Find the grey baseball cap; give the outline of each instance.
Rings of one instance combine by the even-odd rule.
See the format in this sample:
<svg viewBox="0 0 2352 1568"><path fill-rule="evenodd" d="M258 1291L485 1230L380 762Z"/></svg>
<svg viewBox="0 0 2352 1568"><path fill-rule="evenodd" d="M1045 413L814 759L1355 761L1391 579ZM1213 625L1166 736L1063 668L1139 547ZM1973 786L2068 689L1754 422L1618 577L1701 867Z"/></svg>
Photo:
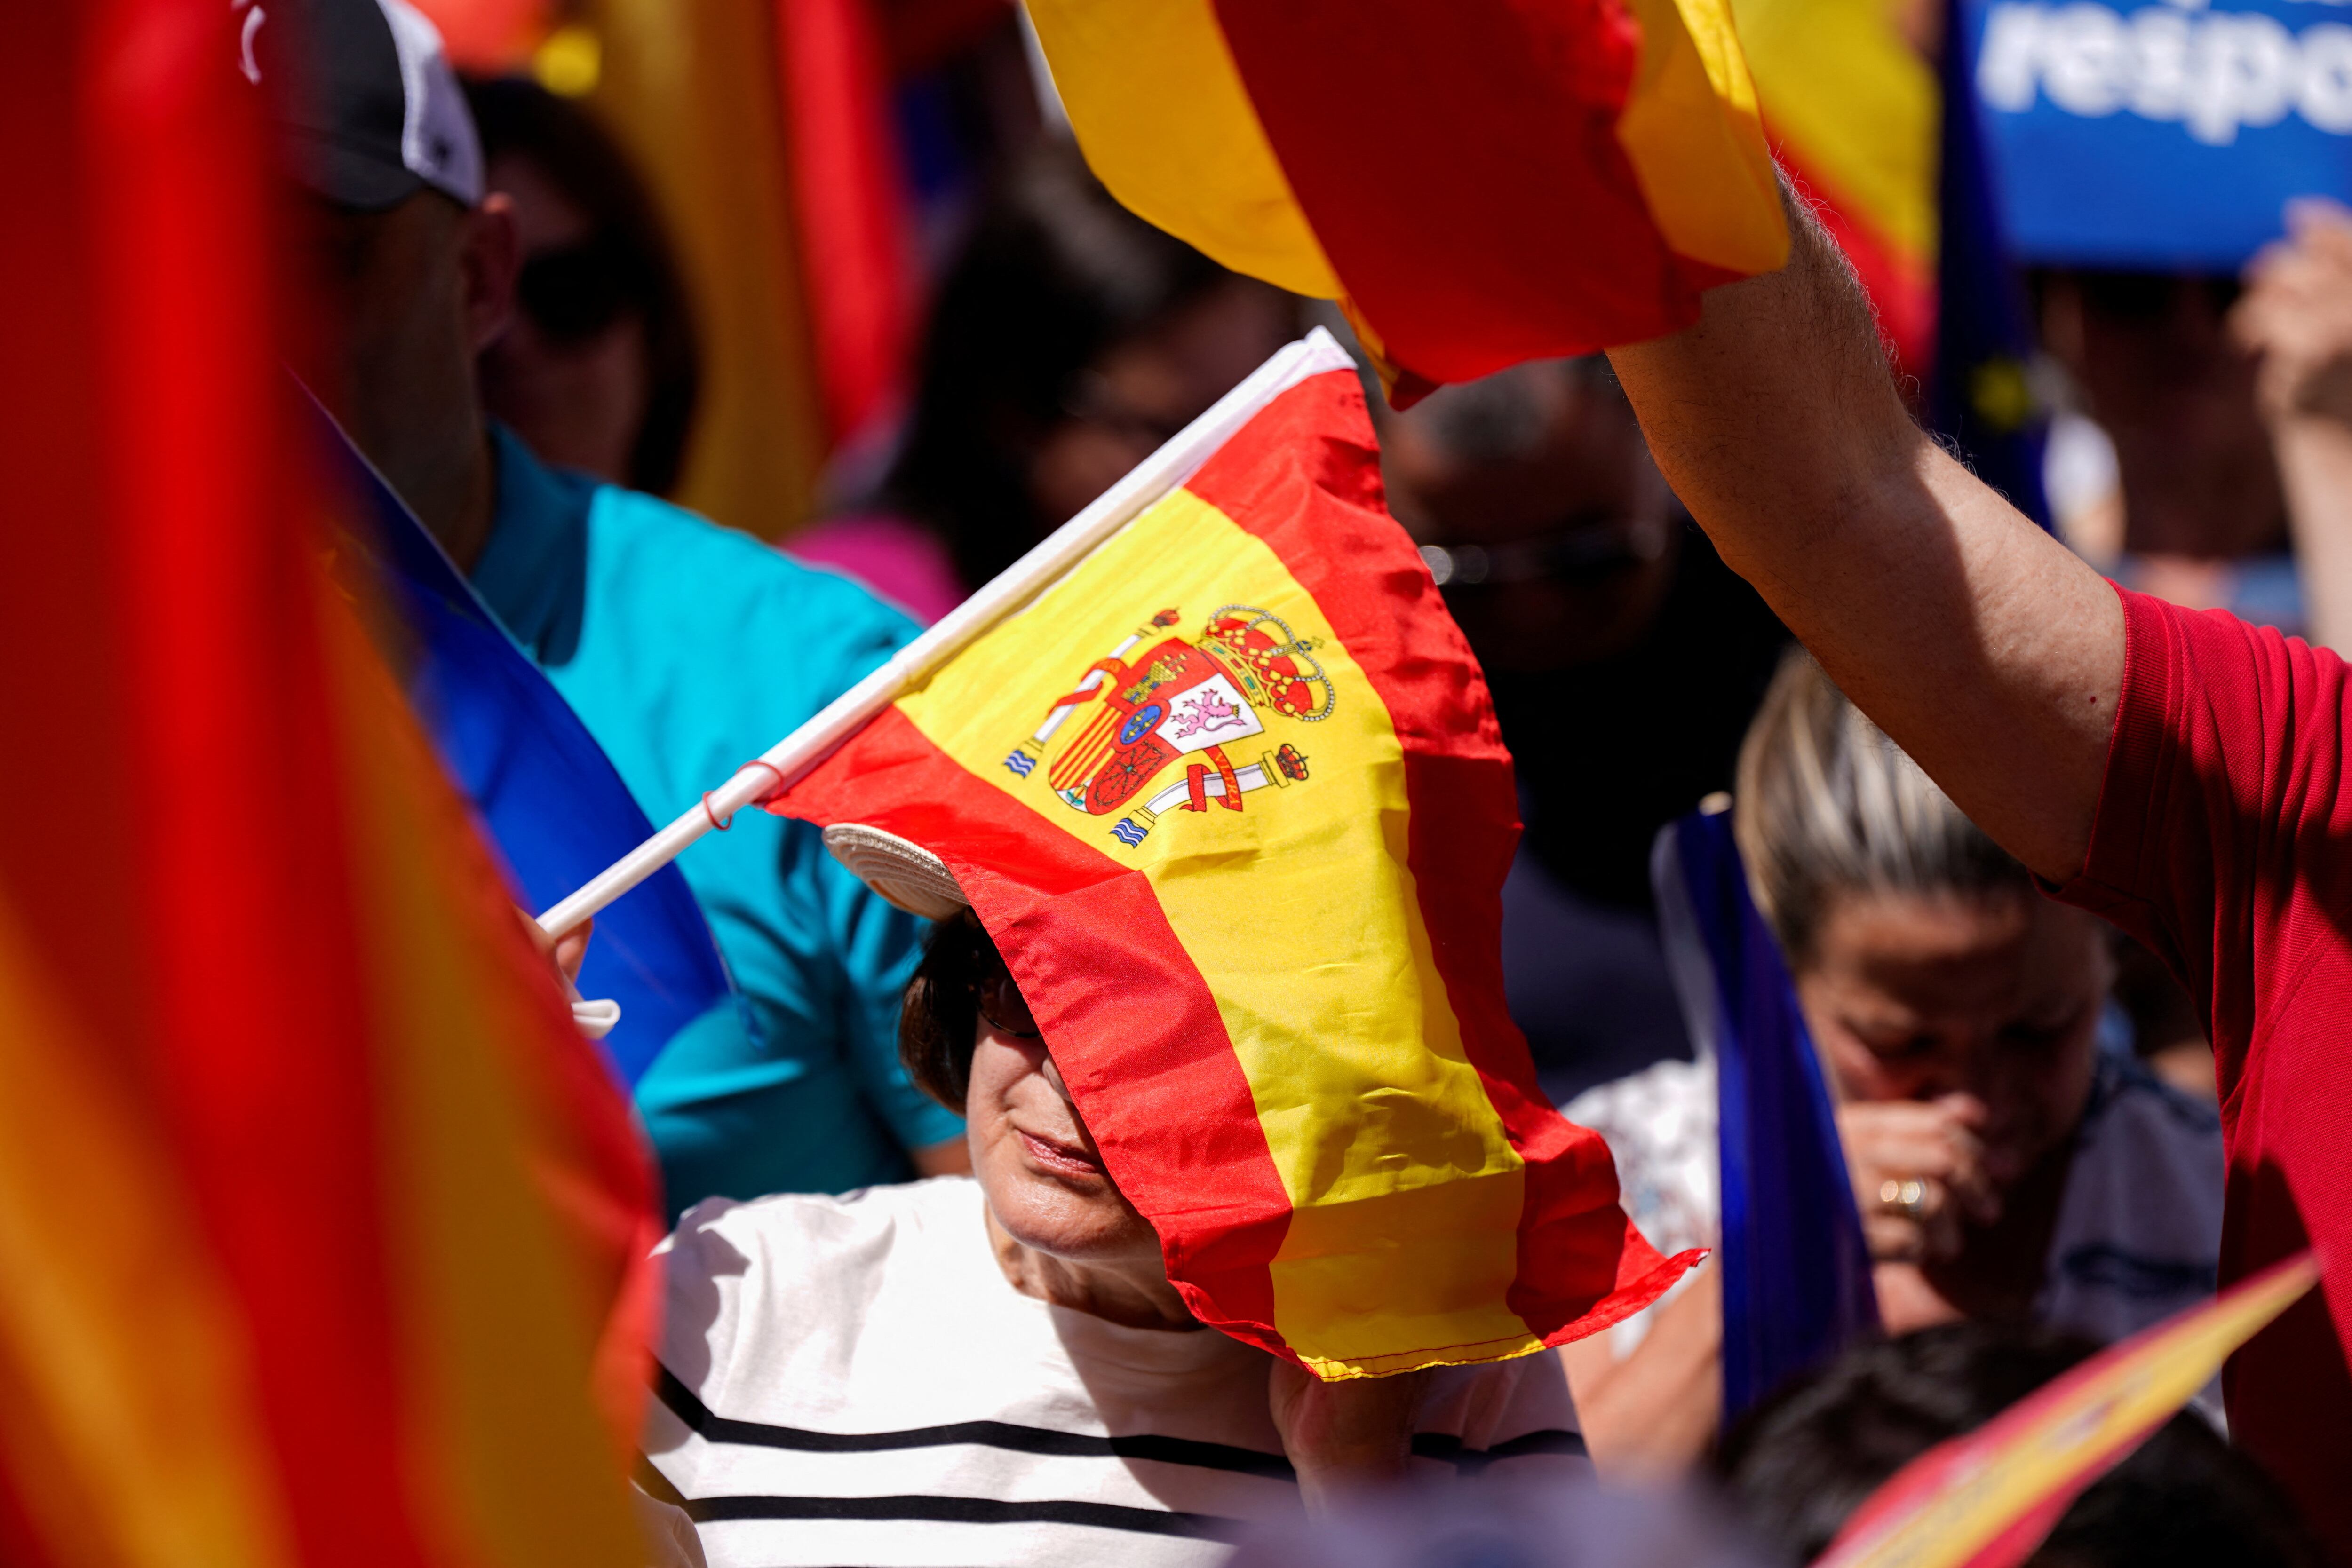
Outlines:
<svg viewBox="0 0 2352 1568"><path fill-rule="evenodd" d="M391 207L424 188L436 189L470 208L483 196L483 161L478 136L436 27L405 0L232 0L239 18L240 64L248 78L267 89L282 158L295 180L335 205L370 211Z"/></svg>

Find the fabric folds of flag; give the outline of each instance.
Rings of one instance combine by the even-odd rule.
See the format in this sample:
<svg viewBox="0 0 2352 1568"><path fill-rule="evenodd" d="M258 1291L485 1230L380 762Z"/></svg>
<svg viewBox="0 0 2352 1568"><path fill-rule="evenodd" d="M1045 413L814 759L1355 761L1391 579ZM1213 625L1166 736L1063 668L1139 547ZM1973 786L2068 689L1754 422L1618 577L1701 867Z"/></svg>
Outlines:
<svg viewBox="0 0 2352 1568"><path fill-rule="evenodd" d="M1580 353L1658 336L1696 320L1701 289L1781 266L1788 239L1746 65L1724 0L1463 0L1439 6L1402 0L1297 0L1276 5L1225 0L1031 0L1029 10L1076 136L1091 165L1122 204L1228 266L1305 295L1339 298L1401 398L1434 382L1467 381L1525 359Z"/></svg>
<svg viewBox="0 0 2352 1568"><path fill-rule="evenodd" d="M1385 511L1362 388L1343 351L1323 336L1206 461L1052 586L920 680L770 808L824 824L858 823L899 836L942 860L1005 955L1116 1182L1159 1230L1171 1278L1202 1320L1332 1378L1502 1359L1598 1331L1654 1301L1697 1256L1661 1260L1623 1217L1606 1145L1549 1106L1501 999L1498 894L1517 832L1511 771L1479 673L1408 538Z"/></svg>
<svg viewBox="0 0 2352 1568"><path fill-rule="evenodd" d="M0 446L27 525L0 532L0 695L13 738L0 789L0 1561L21 1565L630 1565L642 1561L622 1487L620 1433L596 1421L592 1367L643 1378L641 1280L650 1179L614 1090L571 1028L554 978L532 952L462 811L346 603L326 585L297 485L304 453L278 421L263 149L228 8L190 0L114 0L26 13L0 68L0 137L52 149L17 185L24 232L0 258L14 310L0 327Z"/></svg>
<svg viewBox="0 0 2352 1568"><path fill-rule="evenodd" d="M1822 1364L1879 1327L1872 1270L1823 1075L1779 947L1750 896L1728 811L1692 813L1661 830L1654 869L1668 957L1694 1040L1717 1071L1721 1232L1718 1258L1723 1300L1723 1413L1727 1424L1791 1377Z"/></svg>

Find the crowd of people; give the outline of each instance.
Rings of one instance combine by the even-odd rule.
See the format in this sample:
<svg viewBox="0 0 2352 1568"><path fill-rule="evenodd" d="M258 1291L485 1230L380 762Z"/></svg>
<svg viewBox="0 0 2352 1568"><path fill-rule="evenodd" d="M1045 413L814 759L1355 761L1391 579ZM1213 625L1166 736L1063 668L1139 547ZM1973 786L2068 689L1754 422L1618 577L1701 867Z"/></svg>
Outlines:
<svg viewBox="0 0 2352 1568"><path fill-rule="evenodd" d="M2352 980L2340 770L2352 609L2352 217L2314 206L2242 279L2051 272L2032 280L2048 353L2113 451L2112 517L2052 538L1921 432L1888 371L1866 300L1801 203L1787 269L1711 293L1698 328L1606 356L1525 365L1391 412L1372 389L1389 495L1482 665L1517 773L1526 834L1503 899L1507 996L1549 1094L1610 1144L1628 1213L1664 1252L1713 1244L1718 1225L1714 1064L1694 1051L1657 934L1650 847L1663 825L1721 796L1830 1086L1885 1334L1724 1427L1718 1281L1704 1267L1654 1308L1554 1355L1334 1385L1199 1324L1168 1278L1157 1237L1111 1179L1003 959L971 913L928 924L877 897L803 824L752 812L679 861L745 1002L740 1016L673 1040L634 1091L675 1223L641 1484L677 1562L1213 1562L1249 1526L1282 1530L1375 1487L1431 1486L1356 1548L1270 1535L1237 1561L1407 1561L1412 1542L1491 1533L1497 1562L1585 1562L1562 1531L1630 1542L1612 1561L1805 1560L1894 1469L2082 1360L2307 1242L2344 1249L2342 1085L2332 1030ZM1128 214L1051 130L1004 152L934 293L906 428L880 483L774 547L670 504L691 445L699 358L689 292L651 193L590 110L522 78L456 85L395 0L273 0L257 74L332 85L271 94L299 220L287 226L318 317L292 366L580 717L653 821L674 816L996 574L1318 317ZM2352 1308L2313 1298L2182 1416L2078 1502L2038 1562L2320 1562L2352 1547L2352 1388L2337 1332ZM1711 1488L1719 1516L1594 1499L1594 1473Z"/></svg>

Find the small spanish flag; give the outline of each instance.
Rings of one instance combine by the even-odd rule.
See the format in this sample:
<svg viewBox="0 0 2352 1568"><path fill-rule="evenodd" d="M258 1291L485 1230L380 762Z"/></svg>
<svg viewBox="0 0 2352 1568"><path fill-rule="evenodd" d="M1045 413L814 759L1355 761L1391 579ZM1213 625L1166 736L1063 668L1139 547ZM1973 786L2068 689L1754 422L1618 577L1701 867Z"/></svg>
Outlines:
<svg viewBox="0 0 2352 1568"><path fill-rule="evenodd" d="M1042 592L937 665L771 807L833 828L829 840L936 855L1002 949L1116 1182L1159 1231L1171 1279L1201 1319L1331 1378L1505 1359L1599 1331L1652 1301L1699 1256L1661 1260L1623 1217L1607 1147L1547 1103L1502 998L1499 892L1517 833L1512 769L1478 669L1408 538L1386 512L1361 385L1338 344L1318 333L1199 466ZM845 854L887 894L892 882Z"/></svg>
<svg viewBox="0 0 2352 1568"><path fill-rule="evenodd" d="M2319 1283L2319 1263L2307 1250L2241 1281L2216 1298L2142 1331L2094 1356L1972 1432L1948 1440L1909 1462L1860 1504L1815 1568L2016 1568L2033 1555L2082 1493L2146 1441L2219 1373L2227 1358Z"/></svg>
<svg viewBox="0 0 2352 1568"><path fill-rule="evenodd" d="M1773 165L1726 0L1030 0L1029 10L1076 135L1096 173L1123 204L1227 266L1303 295L1339 298L1397 396L1483 375L1526 359L1582 353L1663 335L1696 321L1701 289L1780 267L1788 246Z"/></svg>

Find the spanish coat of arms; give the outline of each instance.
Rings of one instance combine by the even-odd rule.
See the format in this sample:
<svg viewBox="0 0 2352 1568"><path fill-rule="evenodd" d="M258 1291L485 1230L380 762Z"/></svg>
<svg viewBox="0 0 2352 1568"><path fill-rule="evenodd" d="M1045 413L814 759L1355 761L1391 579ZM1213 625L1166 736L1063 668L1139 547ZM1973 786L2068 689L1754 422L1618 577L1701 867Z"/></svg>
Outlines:
<svg viewBox="0 0 2352 1568"><path fill-rule="evenodd" d="M1199 637L1165 636L1136 653L1135 650L1179 622L1177 611L1164 610L1096 663L1005 759L1005 768L1024 779L1044 764L1049 787L1070 808L1098 817L1119 816L1110 834L1129 848L1140 843L1160 814L1170 810L1205 810L1212 800L1223 810L1243 810L1246 793L1268 786L1286 787L1307 779L1307 759L1293 745L1268 736L1268 720L1321 721L1337 701L1331 680L1313 655L1314 640L1298 638L1281 618L1264 609L1234 603L1211 613ZM1173 767L1177 776L1155 790L1150 787Z"/></svg>

